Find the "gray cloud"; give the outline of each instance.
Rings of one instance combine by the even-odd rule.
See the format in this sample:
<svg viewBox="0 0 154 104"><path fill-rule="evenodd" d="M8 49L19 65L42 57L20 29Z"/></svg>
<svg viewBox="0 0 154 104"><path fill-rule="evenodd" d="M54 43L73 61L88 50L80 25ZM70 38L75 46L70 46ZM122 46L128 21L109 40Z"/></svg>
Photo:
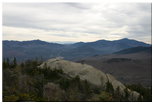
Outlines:
<svg viewBox="0 0 154 104"><path fill-rule="evenodd" d="M106 39L111 40L123 38L131 38L142 41L150 43L151 41L151 4L149 3L98 3L59 3L3 3L3 28L4 26L3 37L4 39L21 40L31 39L24 36L27 34L32 34L31 38L39 38L46 41L51 40L46 37L52 37L53 41L94 41L100 39ZM18 38L18 34L23 35L23 37ZM26 32L28 33L23 33L23 31ZM36 35L36 33L39 34L40 35Z"/></svg>

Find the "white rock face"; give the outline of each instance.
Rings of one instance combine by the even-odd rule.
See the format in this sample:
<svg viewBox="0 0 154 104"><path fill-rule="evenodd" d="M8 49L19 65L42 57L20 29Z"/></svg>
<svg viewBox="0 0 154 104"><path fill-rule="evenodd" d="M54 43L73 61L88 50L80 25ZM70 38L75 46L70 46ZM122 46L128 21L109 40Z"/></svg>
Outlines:
<svg viewBox="0 0 154 104"><path fill-rule="evenodd" d="M112 75L108 74L106 74L107 77L109 81L112 85L114 89L114 90L118 87L119 87L120 93L124 95L125 93L124 94L124 89L126 89L126 87L119 81L115 79ZM130 91L132 90L128 89L129 95L130 95L128 99L131 101L137 101L139 96L141 95L139 93L135 91Z"/></svg>
<svg viewBox="0 0 154 104"><path fill-rule="evenodd" d="M75 77L77 75L79 76L81 80L86 80L92 84L93 84L100 87L104 87L106 86L106 82L110 81L109 82L113 85L113 87L115 91L118 86L120 88L120 92L123 94L124 94L124 90L126 87L119 81L115 79L112 75L103 73L103 72L89 65L77 63L69 61L64 60L62 59L57 58L53 59L50 59L47 61L41 64L39 67L42 68L46 66L50 68L51 70L58 69L62 69L64 73L68 74L73 77ZM129 89L130 96L131 94L131 99L134 98L133 100L137 100L138 96L139 98L139 93L138 93L134 91L130 91Z"/></svg>
<svg viewBox="0 0 154 104"><path fill-rule="evenodd" d="M106 74L107 77L109 82L111 83L114 89L115 90L118 86L120 91L123 95L124 94L124 90L126 87L119 81L115 79L112 75L108 74Z"/></svg>
<svg viewBox="0 0 154 104"><path fill-rule="evenodd" d="M73 62L60 59L51 59L43 63L40 67L44 67L45 65L45 64L52 69L61 69L65 72L64 73L68 74L73 77L75 77L77 74L80 78L80 79L89 81L91 83L98 86L103 85L106 83L107 79L106 75L104 73L89 65L77 63Z"/></svg>

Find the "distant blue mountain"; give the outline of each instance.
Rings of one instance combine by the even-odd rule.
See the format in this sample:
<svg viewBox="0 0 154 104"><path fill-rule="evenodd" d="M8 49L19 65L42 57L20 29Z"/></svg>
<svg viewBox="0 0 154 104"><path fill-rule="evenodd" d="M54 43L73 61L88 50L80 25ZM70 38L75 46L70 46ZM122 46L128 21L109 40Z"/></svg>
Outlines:
<svg viewBox="0 0 154 104"><path fill-rule="evenodd" d="M72 60L80 59L86 57L96 55L100 55L113 53L124 49L141 46L145 47L149 47L152 45L146 43L134 40L130 40L130 39L125 38L123 39L111 41L105 40L100 40L93 42L80 42L72 44L65 44L51 43L39 40L25 41L9 41L7 40L3 41L3 58L10 57L15 57L20 61L21 61L34 58L38 58L42 57L44 59L49 59L49 58L61 56L65 58L65 59Z"/></svg>
<svg viewBox="0 0 154 104"><path fill-rule="evenodd" d="M138 41L125 38L123 39L111 41L105 40L100 40L93 42L81 43L81 42L79 43L75 43L74 46L78 46L78 47L82 46L86 47L88 46L96 50L101 51L101 54L107 54L111 53L124 49L134 47L141 46L148 47L152 45L148 44L147 44L143 42Z"/></svg>

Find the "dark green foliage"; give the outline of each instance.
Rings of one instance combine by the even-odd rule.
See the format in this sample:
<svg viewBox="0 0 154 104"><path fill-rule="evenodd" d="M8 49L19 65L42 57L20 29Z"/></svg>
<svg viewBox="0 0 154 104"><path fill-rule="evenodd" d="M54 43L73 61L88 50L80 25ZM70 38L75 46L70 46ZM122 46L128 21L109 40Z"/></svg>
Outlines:
<svg viewBox="0 0 154 104"><path fill-rule="evenodd" d="M16 59L14 56L13 63L13 68L16 67L17 64Z"/></svg>
<svg viewBox="0 0 154 104"><path fill-rule="evenodd" d="M3 68L9 68L10 66L10 62L8 58L5 59L4 57L3 62Z"/></svg>
<svg viewBox="0 0 154 104"><path fill-rule="evenodd" d="M112 94L114 93L114 90L112 84L108 81L106 84L106 91Z"/></svg>
<svg viewBox="0 0 154 104"><path fill-rule="evenodd" d="M61 88L65 90L67 90L69 88L70 84L71 84L69 79L64 78L60 80L59 83Z"/></svg>
<svg viewBox="0 0 154 104"><path fill-rule="evenodd" d="M7 58L6 61L6 65L9 66L10 64L9 58Z"/></svg>
<svg viewBox="0 0 154 104"><path fill-rule="evenodd" d="M129 97L130 96L128 90L128 88L125 88L124 91L124 95L125 93L124 98L127 102Z"/></svg>
<svg viewBox="0 0 154 104"><path fill-rule="evenodd" d="M113 97L113 101L123 101L123 97L120 92L120 87L118 86L114 92Z"/></svg>
<svg viewBox="0 0 154 104"><path fill-rule="evenodd" d="M16 61L15 57L13 61L10 65L9 60L8 58L6 62L4 59L3 66L3 101L47 101L47 99L43 97L44 84L45 86L48 82L52 82L59 85L61 89L65 91L66 92L65 94L64 101L83 101L89 98L89 95L92 89L91 90L87 81L81 81L79 76L74 77L70 77L70 76L64 73L62 69L54 69L52 70L46 67L40 69L40 68L37 67L40 65L40 62L36 60L29 60L25 62L18 65L16 62ZM14 67L11 66L14 65ZM55 97L58 98L58 97L59 96Z"/></svg>
<svg viewBox="0 0 154 104"><path fill-rule="evenodd" d="M141 95L138 99L140 101L151 102L152 100L152 89L150 88L146 88L144 87L140 84L135 84L137 85L133 84L131 85L126 85L127 87L131 89L140 93L143 97L143 99L141 99Z"/></svg>
<svg viewBox="0 0 154 104"><path fill-rule="evenodd" d="M101 102L99 101L103 102L101 101L105 102L109 102L113 101L113 97L112 96L109 92L103 91L99 94L97 94L93 96L90 100L91 101L98 101Z"/></svg>
<svg viewBox="0 0 154 104"><path fill-rule="evenodd" d="M29 60L22 63L18 64L15 57L11 62L8 58L3 60L3 101L128 101L129 94L126 88L125 91L125 96L120 95L120 89L118 86L116 90L114 90L112 84L108 81L106 84L106 88L104 91L103 89L98 87L91 84L86 80L81 80L79 76L72 77L67 74L64 73L62 69L51 69L47 67L41 68L37 67L41 64L41 61L37 60ZM143 100L141 96L137 99L140 101L151 101L151 88L150 90L140 86L130 85L129 84L129 88L141 93L141 95L143 95L144 99ZM44 96L44 86L51 82L58 86L55 91L54 98L51 94L49 97ZM48 98L52 98L53 99L48 99Z"/></svg>
<svg viewBox="0 0 154 104"><path fill-rule="evenodd" d="M11 60L8 58L4 58L3 61L3 68L15 68L17 64L16 58L14 56L13 60Z"/></svg>

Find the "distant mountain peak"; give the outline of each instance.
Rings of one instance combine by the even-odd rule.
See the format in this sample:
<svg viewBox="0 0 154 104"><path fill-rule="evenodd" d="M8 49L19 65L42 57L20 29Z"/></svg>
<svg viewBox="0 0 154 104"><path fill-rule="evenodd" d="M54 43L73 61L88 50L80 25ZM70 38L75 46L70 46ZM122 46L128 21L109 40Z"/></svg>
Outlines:
<svg viewBox="0 0 154 104"><path fill-rule="evenodd" d="M114 41L132 41L134 39L125 38L121 38L123 39L113 40Z"/></svg>
<svg viewBox="0 0 154 104"><path fill-rule="evenodd" d="M128 38L121 38L123 39L119 39L122 40L131 40Z"/></svg>
<svg viewBox="0 0 154 104"><path fill-rule="evenodd" d="M94 41L97 42L106 42L110 40L101 39L101 40Z"/></svg>
<svg viewBox="0 0 154 104"><path fill-rule="evenodd" d="M31 41L36 42L46 42L38 39L34 39L34 40L22 41L23 42L27 42Z"/></svg>
<svg viewBox="0 0 154 104"><path fill-rule="evenodd" d="M31 40L34 41L43 41L39 39L34 39L36 40Z"/></svg>

